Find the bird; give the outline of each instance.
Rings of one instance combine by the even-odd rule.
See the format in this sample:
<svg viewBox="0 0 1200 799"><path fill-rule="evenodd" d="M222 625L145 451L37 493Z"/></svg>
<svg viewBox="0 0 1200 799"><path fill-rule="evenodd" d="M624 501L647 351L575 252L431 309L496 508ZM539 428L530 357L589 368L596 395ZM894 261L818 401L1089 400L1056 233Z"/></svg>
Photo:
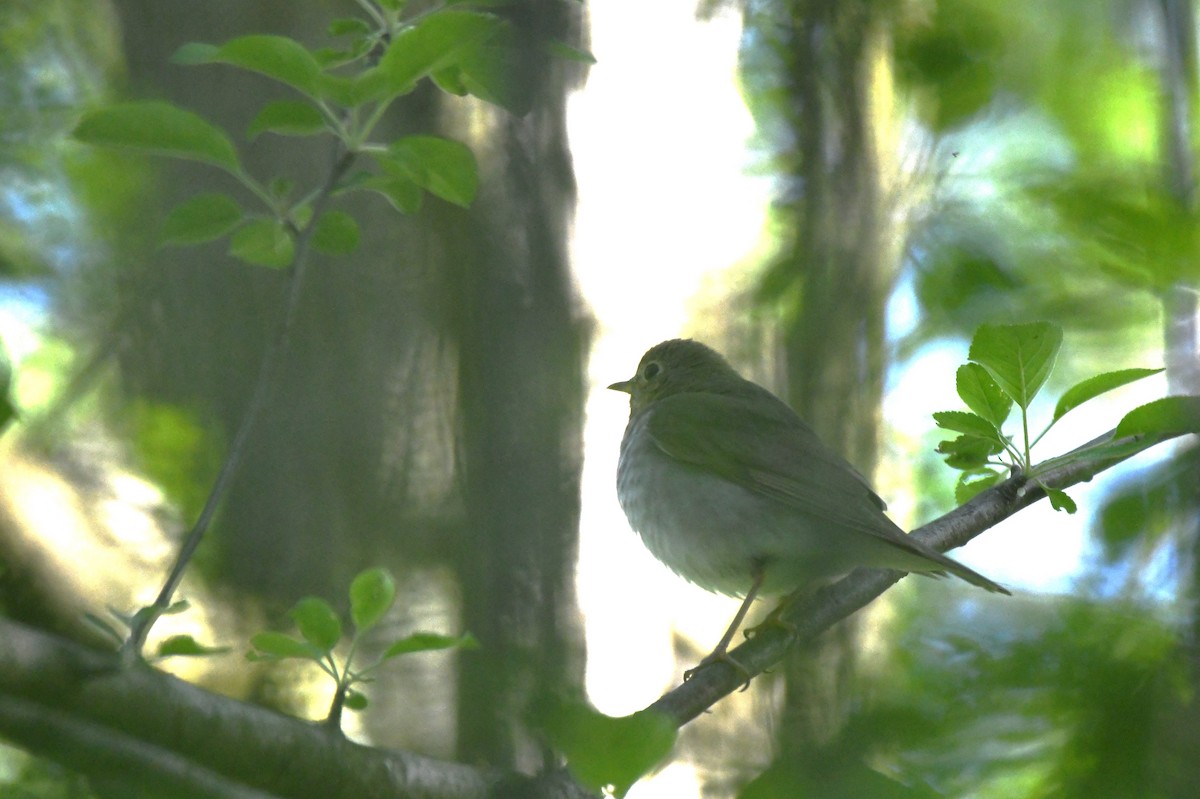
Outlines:
<svg viewBox="0 0 1200 799"><path fill-rule="evenodd" d="M685 677L712 660L728 660L727 647L757 595L787 595L860 566L882 568L939 576L948 573L990 592L1009 594L1008 589L909 536L884 513L885 504L856 469L824 443L789 405L761 385L744 378L715 350L692 339L672 339L655 345L644 354L633 377L607 387L630 395L630 413L620 446L617 474L617 496L629 523L655 557L684 579L711 591L745 599L715 650Z"/></svg>

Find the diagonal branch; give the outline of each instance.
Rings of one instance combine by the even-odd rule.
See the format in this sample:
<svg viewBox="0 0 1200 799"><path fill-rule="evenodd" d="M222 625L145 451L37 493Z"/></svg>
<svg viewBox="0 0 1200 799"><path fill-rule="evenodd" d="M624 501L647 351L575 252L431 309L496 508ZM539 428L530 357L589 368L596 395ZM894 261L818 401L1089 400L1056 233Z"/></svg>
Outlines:
<svg viewBox="0 0 1200 799"><path fill-rule="evenodd" d="M985 491L953 511L913 531L912 535L940 551L958 547L1020 510L1045 497L1044 487L1063 489L1087 480L1129 457L1175 436L1137 436L1114 441L1113 430L1067 454L1037 467L1037 483L1022 475L1015 475L1003 483ZM798 598L780 615L780 620L794 628L794 633L782 626L766 628L729 654L754 677L779 662L790 649L800 643L814 639L835 624L864 607L905 576L904 572L874 569L857 569L842 579L811 594ZM693 678L662 696L647 709L663 713L681 727L722 698L744 685L748 676L727 663L714 663L697 672ZM1093 448L1119 444L1118 453L1102 458L1076 457Z"/></svg>

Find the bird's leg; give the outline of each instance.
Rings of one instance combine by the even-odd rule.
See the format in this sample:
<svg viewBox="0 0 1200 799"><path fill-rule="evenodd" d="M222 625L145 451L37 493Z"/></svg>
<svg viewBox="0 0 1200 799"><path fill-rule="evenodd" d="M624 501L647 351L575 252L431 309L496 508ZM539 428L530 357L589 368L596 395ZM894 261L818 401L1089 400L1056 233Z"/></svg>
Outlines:
<svg viewBox="0 0 1200 799"><path fill-rule="evenodd" d="M796 625L782 619L781 615L788 609L800 598L808 593L805 589L798 589L787 596L758 624L744 631L744 635L748 638L755 636L762 630L774 627L782 629L791 636L795 636L798 631Z"/></svg>
<svg viewBox="0 0 1200 799"><path fill-rule="evenodd" d="M702 667L714 662L724 662L743 674L745 681L740 690L746 690L750 683L751 675L748 669L728 654L727 649L734 636L741 625L760 589L765 575L764 564L756 563L753 570L753 581L742 603L729 626L714 649L693 668L684 672L684 681L690 680Z"/></svg>

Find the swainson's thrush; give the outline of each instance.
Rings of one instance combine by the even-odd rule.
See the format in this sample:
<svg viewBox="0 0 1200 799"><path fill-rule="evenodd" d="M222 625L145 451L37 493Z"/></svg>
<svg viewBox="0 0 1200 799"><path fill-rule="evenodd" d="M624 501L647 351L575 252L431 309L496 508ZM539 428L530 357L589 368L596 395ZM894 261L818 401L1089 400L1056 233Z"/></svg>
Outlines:
<svg viewBox="0 0 1200 799"><path fill-rule="evenodd" d="M658 344L645 353L633 378L608 387L631 395L631 412L621 445L617 481L618 497L632 527L639 533L649 551L682 577L711 591L746 598L736 617L709 659L721 658L756 594L786 594L816 580L837 575L863 565L936 575L949 573L992 592L1009 593L1005 588L907 535L883 513L885 505L853 467L819 440L815 432L784 402L764 388L741 377L718 353L696 341L675 339Z"/></svg>

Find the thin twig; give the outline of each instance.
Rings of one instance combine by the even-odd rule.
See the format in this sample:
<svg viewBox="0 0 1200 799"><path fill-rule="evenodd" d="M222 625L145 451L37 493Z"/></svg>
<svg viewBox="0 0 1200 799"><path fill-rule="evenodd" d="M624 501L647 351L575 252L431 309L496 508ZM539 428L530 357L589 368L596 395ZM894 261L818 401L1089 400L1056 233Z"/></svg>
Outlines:
<svg viewBox="0 0 1200 799"><path fill-rule="evenodd" d="M140 658L148 633L157 619L169 606L186 568L209 528L216 511L228 492L247 450L251 434L278 381L291 344L292 333L308 267L313 232L338 183L354 162L357 153L346 151L337 158L314 201L310 221L297 235L285 308L276 331L263 356L254 388L241 423L202 510L187 536L153 605L137 616L123 650L127 657Z"/></svg>

